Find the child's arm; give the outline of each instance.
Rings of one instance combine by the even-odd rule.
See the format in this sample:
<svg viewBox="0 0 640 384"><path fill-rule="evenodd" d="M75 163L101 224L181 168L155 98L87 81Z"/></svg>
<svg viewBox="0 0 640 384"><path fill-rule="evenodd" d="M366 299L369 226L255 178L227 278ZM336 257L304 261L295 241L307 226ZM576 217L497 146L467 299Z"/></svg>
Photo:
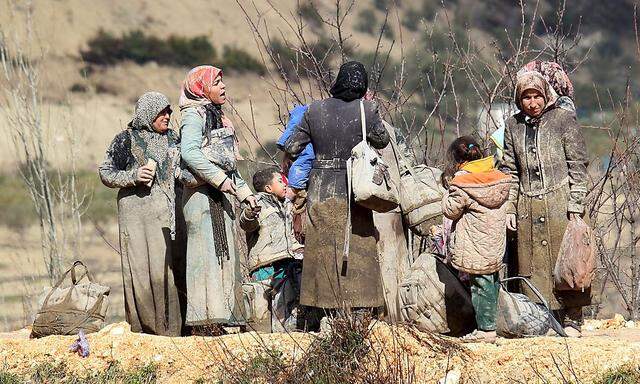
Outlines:
<svg viewBox="0 0 640 384"><path fill-rule="evenodd" d="M460 218L466 209L470 204L469 196L465 192L458 188L452 185L449 190L444 196L442 202L442 208L444 216L452 220L456 220Z"/></svg>
<svg viewBox="0 0 640 384"><path fill-rule="evenodd" d="M242 212L240 216L240 227L247 233L255 231L259 228L259 222L258 218L259 214L253 211L251 208L247 207Z"/></svg>

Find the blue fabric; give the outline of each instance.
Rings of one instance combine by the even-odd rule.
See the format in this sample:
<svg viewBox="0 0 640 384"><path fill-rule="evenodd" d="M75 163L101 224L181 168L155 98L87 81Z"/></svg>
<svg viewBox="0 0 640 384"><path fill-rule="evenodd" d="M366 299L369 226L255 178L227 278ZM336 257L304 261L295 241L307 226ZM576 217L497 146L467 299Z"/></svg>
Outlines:
<svg viewBox="0 0 640 384"><path fill-rule="evenodd" d="M315 158L315 154L311 143L309 143L295 160L291 166L287 176L289 184L292 188L301 189L306 189L313 162ZM308 105L300 105L295 107L290 111L288 123L285 130L277 142L277 146L282 150L286 141L293 133L297 125L301 122L304 115L308 108Z"/></svg>
<svg viewBox="0 0 640 384"><path fill-rule="evenodd" d="M274 267L272 266L267 266L260 268L251 274L254 281L261 281L269 279L274 276L275 272Z"/></svg>
<svg viewBox="0 0 640 384"><path fill-rule="evenodd" d="M494 132L490 137L496 145L498 158L502 159L504 148L504 141L505 127L503 126Z"/></svg>

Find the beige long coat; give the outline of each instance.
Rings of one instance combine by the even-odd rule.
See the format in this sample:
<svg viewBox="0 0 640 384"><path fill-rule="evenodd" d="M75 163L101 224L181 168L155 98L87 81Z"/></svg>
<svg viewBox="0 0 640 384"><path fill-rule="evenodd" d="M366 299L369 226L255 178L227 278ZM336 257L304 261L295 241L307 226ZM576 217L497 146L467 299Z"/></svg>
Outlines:
<svg viewBox="0 0 640 384"><path fill-rule="evenodd" d="M504 158L502 166L512 175L515 181L511 189L507 213L517 213L517 254L518 274L529 278L542 294L554 310L589 305L591 301L590 292L555 292L553 284L553 271L562 238L568 222L568 213L584 213L584 199L587 189L587 158L586 147L582 132L574 114L561 108L554 108L547 111L536 121L519 114L510 117L506 122ZM527 289L523 291L534 300L538 299Z"/></svg>

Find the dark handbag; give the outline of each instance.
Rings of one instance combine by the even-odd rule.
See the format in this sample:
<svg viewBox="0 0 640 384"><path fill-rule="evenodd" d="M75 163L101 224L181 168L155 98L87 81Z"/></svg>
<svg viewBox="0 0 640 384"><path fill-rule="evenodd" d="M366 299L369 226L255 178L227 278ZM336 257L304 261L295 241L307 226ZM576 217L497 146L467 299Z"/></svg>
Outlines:
<svg viewBox="0 0 640 384"><path fill-rule="evenodd" d="M86 333L97 332L103 325L108 305L109 287L95 283L86 266L80 261L75 261L72 267L65 272L55 285L51 288L35 318L32 329L31 337L37 338L52 335L73 335L82 330ZM71 277L71 286L64 288L60 287L69 274ZM80 266L85 269L79 278L75 270ZM86 278L86 282L80 282Z"/></svg>

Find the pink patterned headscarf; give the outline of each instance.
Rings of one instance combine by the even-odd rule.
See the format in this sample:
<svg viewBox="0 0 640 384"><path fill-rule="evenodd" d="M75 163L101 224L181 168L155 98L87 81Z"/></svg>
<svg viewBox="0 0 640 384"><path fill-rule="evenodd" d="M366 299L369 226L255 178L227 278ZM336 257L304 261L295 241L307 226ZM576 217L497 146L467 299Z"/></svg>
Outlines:
<svg viewBox="0 0 640 384"><path fill-rule="evenodd" d="M567 96L572 99L574 98L574 88L567 74L564 70L561 65L555 62L535 60L528 63L518 72L518 76L522 73L532 71L540 73L543 77L557 94L559 96Z"/></svg>
<svg viewBox="0 0 640 384"><path fill-rule="evenodd" d="M211 102L206 96L218 76L222 77L222 69L208 65L201 65L190 70L185 79L182 86L179 102L180 108L183 108L194 105L204 105Z"/></svg>

